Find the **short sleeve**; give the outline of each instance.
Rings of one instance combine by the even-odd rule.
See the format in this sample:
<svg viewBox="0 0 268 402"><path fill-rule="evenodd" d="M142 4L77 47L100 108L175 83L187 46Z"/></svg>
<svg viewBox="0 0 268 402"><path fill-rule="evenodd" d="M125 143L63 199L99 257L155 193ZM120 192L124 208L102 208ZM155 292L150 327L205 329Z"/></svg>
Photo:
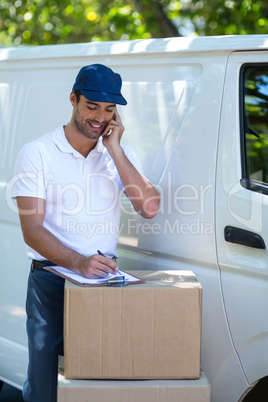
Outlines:
<svg viewBox="0 0 268 402"><path fill-rule="evenodd" d="M31 142L33 143L26 144L21 150L17 158L14 174L12 182L12 186L11 197L14 198L20 196L41 198L46 199L45 189L45 185L43 164L41 156L36 142Z"/></svg>

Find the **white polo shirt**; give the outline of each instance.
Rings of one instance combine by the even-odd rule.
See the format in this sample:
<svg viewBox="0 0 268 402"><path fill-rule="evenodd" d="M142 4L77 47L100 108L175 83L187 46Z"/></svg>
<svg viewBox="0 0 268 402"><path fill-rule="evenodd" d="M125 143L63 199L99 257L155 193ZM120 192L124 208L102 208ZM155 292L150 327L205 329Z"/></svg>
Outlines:
<svg viewBox="0 0 268 402"><path fill-rule="evenodd" d="M103 145L101 138L86 158L74 149L66 139L62 125L54 131L45 135L34 141L25 145L20 152L16 163L14 184L12 190L12 198L22 196L42 198L46 200L46 210L44 222L44 226L66 246L86 256L96 254L98 249L108 256L116 256L117 240L120 228L121 197L123 189L121 180L114 163L107 150ZM127 157L139 172L143 175L141 163L135 153L127 146L122 146ZM46 259L31 248L27 246L27 256L32 259L42 260Z"/></svg>

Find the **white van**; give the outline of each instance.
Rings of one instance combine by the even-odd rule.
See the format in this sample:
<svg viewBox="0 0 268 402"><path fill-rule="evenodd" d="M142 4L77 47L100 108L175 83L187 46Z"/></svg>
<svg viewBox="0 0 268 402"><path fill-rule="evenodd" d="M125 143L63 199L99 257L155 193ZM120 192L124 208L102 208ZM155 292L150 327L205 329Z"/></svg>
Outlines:
<svg viewBox="0 0 268 402"><path fill-rule="evenodd" d="M0 48L0 253L1 257L0 294L0 380L22 389L27 365L27 346L24 309L27 280L30 263L27 259L15 204L10 198L13 171L17 154L24 144L69 121L72 110L69 100L69 94L77 72L84 64L105 63L123 76L123 95L128 99L128 106L119 109L125 128L124 140L136 151L143 163L146 175L158 188L162 197L160 213L152 220L148 222L133 212L126 198L122 202L122 217L118 247L119 265L122 269L189 269L195 273L203 288L203 313L201 366L211 384L212 402L224 402L247 401L246 392L261 379L268 386L268 256L267 252L268 238L268 35L195 38L179 38L19 48ZM72 228L77 231L87 230L83 226Z"/></svg>

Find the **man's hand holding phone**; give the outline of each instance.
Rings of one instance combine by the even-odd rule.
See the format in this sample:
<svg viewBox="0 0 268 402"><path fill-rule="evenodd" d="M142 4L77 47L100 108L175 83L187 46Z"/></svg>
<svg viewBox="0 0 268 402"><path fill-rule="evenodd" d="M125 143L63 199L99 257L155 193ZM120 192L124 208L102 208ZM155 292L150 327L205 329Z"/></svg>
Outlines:
<svg viewBox="0 0 268 402"><path fill-rule="evenodd" d="M110 154L116 147L120 146L121 137L122 137L124 131L124 127L117 109L115 109L115 112L112 119L110 121L104 131L102 135L103 137L103 144L108 150Z"/></svg>

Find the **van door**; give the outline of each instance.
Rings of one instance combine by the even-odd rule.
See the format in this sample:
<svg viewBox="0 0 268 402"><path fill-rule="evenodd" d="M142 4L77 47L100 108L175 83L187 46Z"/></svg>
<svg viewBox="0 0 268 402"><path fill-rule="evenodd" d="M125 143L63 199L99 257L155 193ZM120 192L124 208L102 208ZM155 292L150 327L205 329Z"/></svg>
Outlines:
<svg viewBox="0 0 268 402"><path fill-rule="evenodd" d="M216 193L216 233L219 265L221 272L221 280L227 317L233 342L249 384L268 374L268 255L267 251L268 243L268 51L253 52L235 52L230 55L228 61L222 108L217 170Z"/></svg>

